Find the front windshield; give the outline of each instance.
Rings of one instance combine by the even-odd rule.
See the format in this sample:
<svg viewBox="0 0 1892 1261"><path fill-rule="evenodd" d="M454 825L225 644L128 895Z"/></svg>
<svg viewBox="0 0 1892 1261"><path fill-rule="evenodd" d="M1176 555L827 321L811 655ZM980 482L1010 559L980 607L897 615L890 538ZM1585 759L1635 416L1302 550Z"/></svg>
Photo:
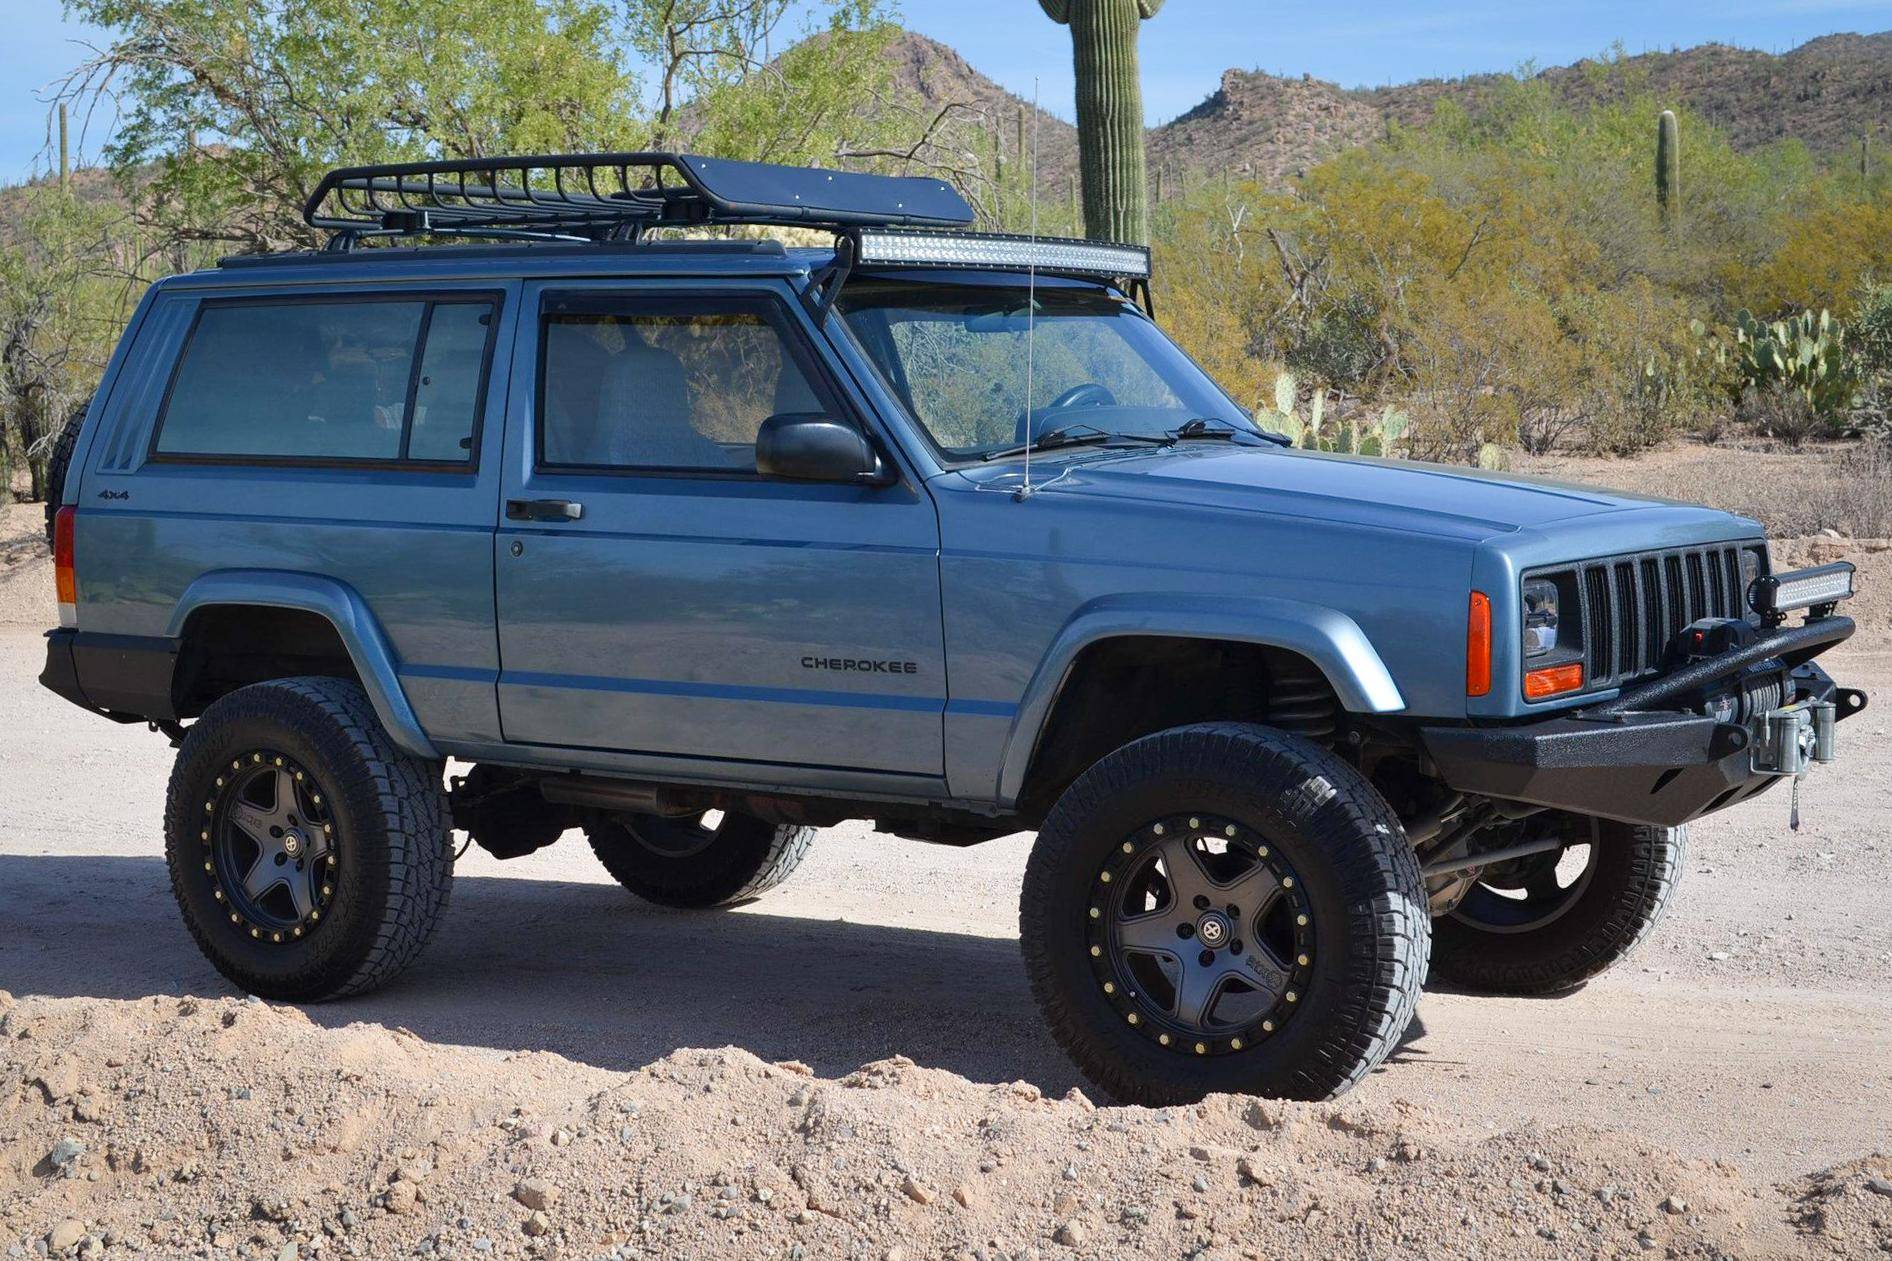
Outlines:
<svg viewBox="0 0 1892 1261"><path fill-rule="evenodd" d="M843 289L839 304L849 326L891 388L950 458L975 458L1059 431L1165 438L1192 420L1220 430L1256 431L1238 407L1130 302L1097 286L1042 280L1037 288L1030 402L1027 406L1027 286L1021 276L1003 286L959 281L856 278Z"/></svg>

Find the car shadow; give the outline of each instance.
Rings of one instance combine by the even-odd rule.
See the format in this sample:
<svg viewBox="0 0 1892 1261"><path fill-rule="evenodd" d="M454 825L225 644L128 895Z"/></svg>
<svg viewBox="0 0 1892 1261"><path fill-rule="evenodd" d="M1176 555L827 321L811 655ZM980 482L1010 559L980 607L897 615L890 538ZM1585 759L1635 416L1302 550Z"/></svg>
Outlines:
<svg viewBox="0 0 1892 1261"><path fill-rule="evenodd" d="M609 1070L635 1069L682 1047L740 1046L768 1060L799 1059L830 1076L897 1054L980 1081L1026 1080L1059 1094L1080 1080L1044 1029L1028 989L1015 940L770 914L765 901L736 912L677 912L647 905L611 885L463 875L439 932L419 961L383 992L305 1008L312 1020L331 1028L362 1020L406 1028L431 1041L553 1053ZM205 962L178 917L163 861L152 857L0 856L0 986L18 993L125 999L155 995L237 996L238 992Z"/></svg>
<svg viewBox="0 0 1892 1261"><path fill-rule="evenodd" d="M419 961L382 992L304 1008L315 1022L333 1028L364 1020L407 1029L436 1043L551 1052L607 1070L631 1070L685 1047L738 1046L768 1060L799 1059L829 1077L896 1054L985 1083L1024 1079L1055 1095L1083 1083L1041 1023L1013 939L770 914L765 900L740 911L678 912L648 905L607 884L460 875L439 932ZM0 856L0 989L51 996L132 999L155 995L240 996L202 957L179 918L162 860L139 856ZM1424 1059L1424 1024L1415 1017L1390 1062Z"/></svg>

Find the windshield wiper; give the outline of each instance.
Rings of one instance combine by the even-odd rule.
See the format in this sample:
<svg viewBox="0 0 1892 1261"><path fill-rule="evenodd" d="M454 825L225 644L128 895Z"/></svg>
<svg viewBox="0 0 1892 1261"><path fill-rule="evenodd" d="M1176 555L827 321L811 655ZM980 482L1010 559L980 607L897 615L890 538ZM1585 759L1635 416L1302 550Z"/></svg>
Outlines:
<svg viewBox="0 0 1892 1261"><path fill-rule="evenodd" d="M980 458L987 462L1019 455L1073 446L1091 446L1122 442L1150 445L1167 445L1173 440L1167 436L1112 432L1087 424L1076 424L1048 430L1031 442L984 453Z"/></svg>
<svg viewBox="0 0 1892 1261"><path fill-rule="evenodd" d="M1255 445L1255 440L1283 445L1291 445L1287 436L1263 430L1241 428L1221 418L1192 418L1168 432L1173 440L1211 439L1237 442L1243 445Z"/></svg>

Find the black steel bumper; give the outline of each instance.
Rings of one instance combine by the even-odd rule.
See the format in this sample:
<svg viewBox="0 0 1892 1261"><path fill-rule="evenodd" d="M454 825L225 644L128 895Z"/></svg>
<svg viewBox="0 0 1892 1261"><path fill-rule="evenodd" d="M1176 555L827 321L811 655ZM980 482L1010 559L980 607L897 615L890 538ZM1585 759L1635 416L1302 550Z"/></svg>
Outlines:
<svg viewBox="0 0 1892 1261"><path fill-rule="evenodd" d="M175 718L171 690L178 650L178 642L164 637L127 636L83 632L70 627L47 631L47 659L39 681L42 686L88 710L122 722L171 720Z"/></svg>
<svg viewBox="0 0 1892 1261"><path fill-rule="evenodd" d="M1442 778L1455 791L1635 823L1675 826L1763 793L1781 777L1754 770L1751 749L1754 737L1747 726L1679 708L1682 698L1750 670L1789 670L1794 690L1783 701L1807 697L1834 701L1841 720L1865 708L1864 693L1838 687L1810 658L1852 634L1851 619L1834 617L1778 631L1741 650L1692 664L1598 706L1554 718L1505 727L1427 727L1419 733Z"/></svg>

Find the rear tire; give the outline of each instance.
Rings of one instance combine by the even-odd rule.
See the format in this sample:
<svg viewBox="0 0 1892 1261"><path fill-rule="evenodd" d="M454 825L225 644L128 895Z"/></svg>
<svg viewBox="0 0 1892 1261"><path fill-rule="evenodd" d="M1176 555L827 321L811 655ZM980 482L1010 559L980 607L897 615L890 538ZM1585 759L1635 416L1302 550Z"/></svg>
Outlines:
<svg viewBox="0 0 1892 1261"><path fill-rule="evenodd" d="M66 476L90 401L89 397L68 414L47 455L45 482L45 504L46 534L49 551L54 547L55 517L64 500L64 487Z"/></svg>
<svg viewBox="0 0 1892 1261"><path fill-rule="evenodd" d="M1257 725L1221 723L1177 728L1141 739L1105 757L1070 786L1047 819L1029 858L1021 902L1021 939L1030 984L1055 1037L1090 1081L1117 1101L1153 1106L1191 1102L1211 1092L1241 1092L1305 1099L1329 1098L1347 1091L1385 1058L1408 1027L1425 977L1431 927L1417 861L1393 810L1353 767L1309 741Z"/></svg>
<svg viewBox="0 0 1892 1261"><path fill-rule="evenodd" d="M1686 861L1687 828L1665 828L1595 820L1588 868L1559 913L1536 924L1515 912L1523 927L1498 921L1493 913L1509 909L1488 890L1475 889L1458 907L1434 923L1432 966L1434 974L1467 989L1496 994L1541 996L1571 992L1627 957L1659 923L1673 897Z"/></svg>
<svg viewBox="0 0 1892 1261"><path fill-rule="evenodd" d="M752 900L786 880L805 856L817 829L812 827L773 823L751 816L727 812L710 827L699 818L672 819L648 815L623 814L589 825L585 831L595 854L611 876L634 895L659 905L682 909L725 907Z"/></svg>
<svg viewBox="0 0 1892 1261"><path fill-rule="evenodd" d="M166 804L166 849L173 890L189 930L210 962L237 987L266 998L302 1003L367 992L385 984L415 959L435 931L447 907L453 862L438 766L395 749L358 684L326 677L300 677L247 686L216 701L188 731L177 755Z"/></svg>

